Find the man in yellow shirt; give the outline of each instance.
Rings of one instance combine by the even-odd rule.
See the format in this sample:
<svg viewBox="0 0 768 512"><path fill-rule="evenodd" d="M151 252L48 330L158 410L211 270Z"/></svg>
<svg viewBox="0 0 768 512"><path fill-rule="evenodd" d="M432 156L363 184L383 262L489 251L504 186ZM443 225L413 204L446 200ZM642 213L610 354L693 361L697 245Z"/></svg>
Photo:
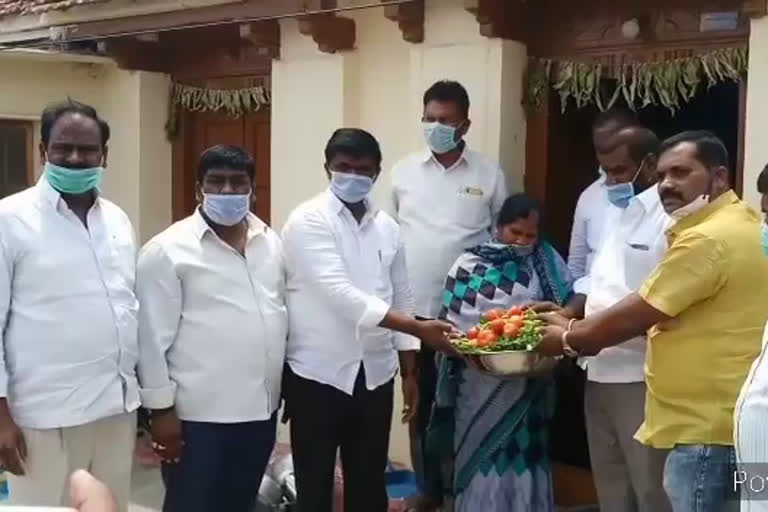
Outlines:
<svg viewBox="0 0 768 512"><path fill-rule="evenodd" d="M544 315L549 324L538 350L545 354L573 356L595 354L601 350L649 330L649 344L645 367L647 390L645 420L635 439L654 448L671 449L664 469L664 486L675 512L720 512L738 506L732 483L735 460L732 431L734 406L741 386L761 346L762 331L768 316L762 295L768 287L768 270L760 245L760 216L736 196L728 184L728 154L721 141L709 132L684 132L662 143L658 164L659 194L666 212L673 218L667 233L669 248L662 261L640 290L611 307L581 321L569 321L554 314Z"/></svg>

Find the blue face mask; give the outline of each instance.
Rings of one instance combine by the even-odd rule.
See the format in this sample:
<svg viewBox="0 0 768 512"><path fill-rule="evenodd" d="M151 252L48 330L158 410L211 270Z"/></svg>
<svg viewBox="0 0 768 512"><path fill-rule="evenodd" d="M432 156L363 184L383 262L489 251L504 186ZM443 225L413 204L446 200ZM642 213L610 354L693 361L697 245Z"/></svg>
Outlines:
<svg viewBox="0 0 768 512"><path fill-rule="evenodd" d="M77 169L67 168L46 162L44 169L44 173L47 181L53 188L61 193L66 194L79 195L100 187L102 180L104 168L100 167Z"/></svg>
<svg viewBox="0 0 768 512"><path fill-rule="evenodd" d="M605 187L608 199L616 207L623 209L627 208L632 198L636 195L634 187L634 182L642 169L645 161L645 157L641 162L631 182L621 183L610 185L604 182L603 185Z"/></svg>
<svg viewBox="0 0 768 512"><path fill-rule="evenodd" d="M250 207L251 193L247 194L211 194L203 193L203 200L202 207L203 211L210 220L215 223L224 226L233 226L241 222L245 218L249 211Z"/></svg>
<svg viewBox="0 0 768 512"><path fill-rule="evenodd" d="M332 192L343 202L353 204L363 201L369 194L372 189L374 183L373 179L367 176L351 173L331 171L331 182L330 187Z"/></svg>
<svg viewBox="0 0 768 512"><path fill-rule="evenodd" d="M763 249L765 255L768 256L768 225L764 221L761 225L761 245Z"/></svg>
<svg viewBox="0 0 768 512"><path fill-rule="evenodd" d="M455 127L437 122L422 122L424 136L428 146L435 154L445 154L455 149L459 143L461 137L457 138L456 133L459 127Z"/></svg>

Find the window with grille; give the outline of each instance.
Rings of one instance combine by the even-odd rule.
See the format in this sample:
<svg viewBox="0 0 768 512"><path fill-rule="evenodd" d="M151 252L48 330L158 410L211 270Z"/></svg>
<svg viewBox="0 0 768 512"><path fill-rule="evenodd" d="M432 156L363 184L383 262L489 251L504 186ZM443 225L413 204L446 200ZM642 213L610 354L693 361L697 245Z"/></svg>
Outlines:
<svg viewBox="0 0 768 512"><path fill-rule="evenodd" d="M5 197L25 189L30 185L33 172L33 122L4 120L0 119L0 197Z"/></svg>

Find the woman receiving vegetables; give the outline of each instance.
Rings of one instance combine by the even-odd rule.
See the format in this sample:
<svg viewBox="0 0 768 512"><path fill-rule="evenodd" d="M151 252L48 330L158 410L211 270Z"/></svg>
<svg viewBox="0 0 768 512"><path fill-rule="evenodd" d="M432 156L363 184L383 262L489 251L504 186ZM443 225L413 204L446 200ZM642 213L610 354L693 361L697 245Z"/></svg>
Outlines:
<svg viewBox="0 0 768 512"><path fill-rule="evenodd" d="M499 378L470 367L465 361L438 356L439 369L436 402L431 423L427 449L438 451L453 464L453 488L445 490L458 512L528 510L546 512L554 510L552 482L548 456L548 423L554 411L554 386L551 378ZM498 218L496 239L467 250L454 264L447 278L441 317L450 321L467 334L461 350L525 350L537 341L536 324L521 308L525 304L545 300L564 306L572 296L571 280L564 261L551 245L539 238L542 210L537 200L519 193L506 199Z"/></svg>

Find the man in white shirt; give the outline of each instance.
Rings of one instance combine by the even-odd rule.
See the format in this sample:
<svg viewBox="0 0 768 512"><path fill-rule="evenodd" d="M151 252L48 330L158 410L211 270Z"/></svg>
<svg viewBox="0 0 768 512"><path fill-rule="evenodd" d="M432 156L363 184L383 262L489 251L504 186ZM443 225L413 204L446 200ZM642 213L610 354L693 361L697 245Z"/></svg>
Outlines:
<svg viewBox="0 0 768 512"><path fill-rule="evenodd" d="M645 335L602 350L598 355L587 359L587 382L585 392L585 411L591 463L601 509L619 512L662 512L671 510L663 486L663 470L667 452L644 445L633 439L643 421L646 389L643 372L647 341ZM598 158L607 175L602 189L610 204L604 213L604 236L586 280L588 287L585 316L589 317L612 306L639 289L663 258L667 248L665 230L668 220L653 181L659 141L652 131L640 127L628 127L617 132L598 152Z"/></svg>
<svg viewBox="0 0 768 512"><path fill-rule="evenodd" d="M574 215L568 259L568 264L571 274L575 280L574 288L577 293L586 293L588 284L586 280L580 279L589 273L595 255L600 244L606 212L610 204L607 199L603 185L605 181L605 172L601 166L598 170L599 177L583 191L578 199ZM625 109L613 109L599 113L594 120L592 131L593 143L596 153L604 152L614 134L621 129L636 123L634 115Z"/></svg>
<svg viewBox="0 0 768 512"><path fill-rule="evenodd" d="M399 361L404 399L403 421L411 421L418 404L418 378L415 359L420 340L439 350L453 351L448 336L455 332L449 324L438 320L418 321L411 317L413 301L398 224L389 215L374 208L368 197L380 170L381 154L378 143L372 135L360 129L339 129L333 134L325 150L325 168L330 180L329 189L293 210L284 228L283 237L287 266L287 304L290 312L285 393L287 414L291 422L291 441L297 482L298 512L331 512L332 506L333 474L337 451L340 447L345 484L345 511L386 512L388 505L385 476L393 402L393 383Z"/></svg>
<svg viewBox="0 0 768 512"><path fill-rule="evenodd" d="M465 88L457 82L445 80L433 84L424 94L422 124L427 148L405 158L396 164L392 172L392 213L400 225L407 255L408 270L413 286L417 315L433 319L439 314L446 277L453 264L466 248L475 246L489 239L491 227L507 195L504 175L497 162L478 152L471 150L463 139L471 124L469 117L470 100ZM422 442L425 437L434 395L436 376L433 351L426 347L420 353L421 387L420 410L411 429L413 463L427 496L437 500L442 494L439 463L423 453Z"/></svg>
<svg viewBox="0 0 768 512"><path fill-rule="evenodd" d="M44 174L35 186L0 201L0 316L2 327L0 375L0 466L9 472L10 503L25 506L69 506L68 478L76 469L88 469L112 489L123 512L127 508L139 396L135 370L137 359L137 300L134 294L135 246L133 227L123 210L100 196L99 188L106 163L109 127L92 107L71 100L47 108L42 114L40 154L45 163Z"/></svg>
<svg viewBox="0 0 768 512"><path fill-rule="evenodd" d="M152 435L158 454L164 459L163 476L167 487L163 512L205 512L216 510L251 512L255 506L260 483L274 445L287 331L284 266L281 240L264 222L249 212L254 199L254 161L244 149L231 146L215 146L203 152L198 165L197 195L201 206L189 217L178 222L149 241L138 256L137 292L141 305L139 320L139 374L143 405L152 410Z"/></svg>

